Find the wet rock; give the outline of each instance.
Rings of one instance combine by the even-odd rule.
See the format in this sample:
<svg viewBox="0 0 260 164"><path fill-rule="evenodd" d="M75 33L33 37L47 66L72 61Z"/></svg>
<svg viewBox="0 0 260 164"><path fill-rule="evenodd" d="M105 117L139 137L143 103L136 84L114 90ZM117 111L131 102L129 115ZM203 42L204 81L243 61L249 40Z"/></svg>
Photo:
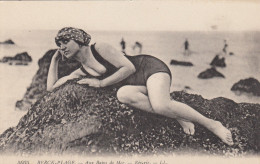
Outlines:
<svg viewBox="0 0 260 164"><path fill-rule="evenodd" d="M16 55L13 59L16 60L30 62L32 61L31 55L30 57L29 54L26 52L22 52L24 53L20 53Z"/></svg>
<svg viewBox="0 0 260 164"><path fill-rule="evenodd" d="M188 66L192 66L194 65L190 62L182 61L173 60L173 58L170 63L171 65L175 65Z"/></svg>
<svg viewBox="0 0 260 164"><path fill-rule="evenodd" d="M227 146L217 137L203 127L196 124L196 131L194 136L186 135L176 120L163 116L135 109L119 102L116 97L117 86L113 86L104 88L94 88L77 84L77 79L70 81L51 92L46 92L46 83L48 70L51 58L56 50L50 50L38 61L39 69L36 74L22 101L18 101L18 105L29 104L29 109L25 116L21 118L17 126L8 129L0 135L0 154L7 154L63 154L71 153L84 155L95 154L158 154L196 152L196 153L232 156L250 155L259 153L260 144L258 140L260 136L260 105L256 104L242 103L238 104L231 100L224 98L217 98L210 100L204 99L201 95L190 94L183 92L175 92L171 93L171 98L177 101L182 102L192 107L207 117L221 121L223 125L229 128L233 134L234 146ZM73 69L79 67L78 63L67 64L61 63L59 69L59 78L70 73L68 65Z"/></svg>
<svg viewBox="0 0 260 164"><path fill-rule="evenodd" d="M220 58L219 59L219 55L216 55L210 64L211 66L222 67L226 67L225 60L225 58L224 57Z"/></svg>
<svg viewBox="0 0 260 164"><path fill-rule="evenodd" d="M19 53L13 57L9 57L7 56L2 58L1 62L5 63L9 63L9 64L12 65L14 63L16 65L28 65L29 62L32 62L32 59L30 55L26 52L21 52L23 53ZM10 63L13 63L11 64Z"/></svg>
<svg viewBox="0 0 260 164"><path fill-rule="evenodd" d="M198 78L205 79L213 78L214 77L218 77L225 78L225 76L216 70L217 69L213 67L211 68L206 70L202 72L198 75Z"/></svg>
<svg viewBox="0 0 260 164"><path fill-rule="evenodd" d="M248 93L252 94L256 96L260 96L260 84L258 80L254 78L248 78L246 79L240 80L240 81L236 83L232 86L231 91L238 91L244 93L242 92L247 93Z"/></svg>
<svg viewBox="0 0 260 164"><path fill-rule="evenodd" d="M7 40L3 42L0 42L0 44L16 44L10 39Z"/></svg>
<svg viewBox="0 0 260 164"><path fill-rule="evenodd" d="M16 108L22 110L28 110L30 106L46 92L47 76L50 64L51 59L54 54L56 51L56 49L53 49L46 52L42 58L38 61L39 68L35 75L34 76L31 85L28 87L23 99L16 102ZM58 72L58 76L59 78L65 76L69 74L76 69L80 67L79 63L75 61L67 60L69 61L59 61Z"/></svg>
<svg viewBox="0 0 260 164"><path fill-rule="evenodd" d="M75 80L70 81L56 89L52 93L46 92L29 110L25 116L21 119L16 127L10 128L3 133L0 137L0 152L19 154L23 153L36 154L44 154L48 153L61 154L65 153L88 154L161 154L187 151L194 152L199 152L204 154L235 155L258 154L260 146L259 143L260 104L254 104L244 103L238 104L231 100L224 98L219 98L208 100L198 95L190 94L183 92L174 92L170 94L174 100L182 102L192 107L201 113L206 116L220 121L232 131L234 141L235 145L230 147L226 145L218 138L210 132L201 126L196 124L196 132L194 136L186 135L179 124L173 119L155 114L142 111L127 106L119 102L116 98L116 87L98 88L93 88L83 85L78 85Z"/></svg>

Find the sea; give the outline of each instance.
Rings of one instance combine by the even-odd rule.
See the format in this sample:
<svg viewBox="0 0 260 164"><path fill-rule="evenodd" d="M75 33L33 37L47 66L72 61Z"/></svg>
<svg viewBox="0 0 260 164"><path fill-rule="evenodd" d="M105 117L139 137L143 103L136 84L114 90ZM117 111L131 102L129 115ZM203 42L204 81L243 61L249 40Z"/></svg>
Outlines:
<svg viewBox="0 0 260 164"><path fill-rule="evenodd" d="M139 49L132 49L136 41L142 44L142 53L152 55L164 61L169 67L172 73L172 78L171 92L184 90L189 93L198 94L207 99L211 99L219 97L224 97L232 100L238 103L260 103L260 98L249 94L239 94L231 91L232 85L242 79L252 77L260 81L260 32L252 31L238 31L234 32L206 31L152 31L88 31L92 37L91 43L100 42L105 42L113 45L116 49L121 50L120 42L123 38L126 43L126 53L129 55L139 55ZM15 109L15 104L17 100L21 100L31 83L33 77L38 69L38 60L50 49L57 48L54 41L57 30L8 30L0 32L0 42L10 39L16 44L8 45L0 44L0 60L5 56L15 56L17 53L26 52L32 57L33 61L28 65L11 65L4 63L0 63L0 134L9 127L16 126L19 120L26 112ZM210 67L210 63L216 55L221 53L224 45L224 40L227 40L228 48L228 52L231 52L235 55L225 55L225 61L227 66L224 68L218 68L216 69L226 77L224 78L198 79L197 75ZM169 65L172 59L182 61L192 62L194 66L190 67L178 66ZM190 55L184 55L184 39L188 39L190 46Z"/></svg>

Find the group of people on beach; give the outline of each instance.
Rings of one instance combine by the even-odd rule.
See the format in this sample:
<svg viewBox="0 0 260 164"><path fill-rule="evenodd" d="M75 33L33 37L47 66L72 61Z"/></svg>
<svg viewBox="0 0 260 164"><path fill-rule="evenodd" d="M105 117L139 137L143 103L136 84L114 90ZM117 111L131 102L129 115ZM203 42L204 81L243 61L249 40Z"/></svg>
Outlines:
<svg viewBox="0 0 260 164"><path fill-rule="evenodd" d="M134 56L129 56L106 43L90 43L91 39L91 35L81 29L70 27L65 27L58 31L55 41L59 48L53 56L51 62L48 74L47 83L47 90L50 91L62 85L68 80L82 78L76 82L79 84L89 85L90 87L101 88L110 86L116 84L120 84L117 93L117 99L123 103L138 109L176 119L182 127L185 133L192 136L195 132L194 123L198 123L206 128L217 136L225 143L233 146L232 133L218 121L205 117L191 107L183 103L171 99L170 94L170 87L173 80L171 72L165 63L159 59L150 55L146 55L142 54ZM81 63L81 67L73 72L69 75L58 79L57 75L58 71L58 61L62 59L62 58L73 59ZM122 39L121 44L125 46L124 42Z"/></svg>
<svg viewBox="0 0 260 164"><path fill-rule="evenodd" d="M191 53L191 51L189 47L190 47L190 44L187 38L186 38L183 44L184 50L183 54L186 56L189 56ZM134 51L137 47L139 50L139 54L143 53L142 52L142 44L139 42L137 40L132 48ZM224 40L224 46L221 53L222 55L223 56L227 54L228 52L228 47L227 40ZM125 52L126 47L126 43L123 37L120 43L122 51L123 52Z"/></svg>
<svg viewBox="0 0 260 164"><path fill-rule="evenodd" d="M186 55L190 55L191 53L190 49L189 48L190 45L188 40L186 37L184 44L183 42L184 49L184 53L182 54ZM223 56L228 54L228 47L227 40L224 40L224 46L221 53L222 55Z"/></svg>
<svg viewBox="0 0 260 164"><path fill-rule="evenodd" d="M143 47L141 43L137 41L136 41L134 45L133 44L132 48L135 52L136 49L139 49L139 54L142 53L142 47ZM120 43L122 50L122 52L125 52L126 46L126 41L125 43L124 39L123 37Z"/></svg>

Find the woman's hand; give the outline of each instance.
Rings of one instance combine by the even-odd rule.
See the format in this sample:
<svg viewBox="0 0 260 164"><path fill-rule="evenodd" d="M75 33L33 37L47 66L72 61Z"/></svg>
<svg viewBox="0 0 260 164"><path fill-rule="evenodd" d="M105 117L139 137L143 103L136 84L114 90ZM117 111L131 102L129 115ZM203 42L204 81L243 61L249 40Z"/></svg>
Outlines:
<svg viewBox="0 0 260 164"><path fill-rule="evenodd" d="M54 54L52 58L53 59L57 61L62 58L62 54L59 48Z"/></svg>
<svg viewBox="0 0 260 164"><path fill-rule="evenodd" d="M87 84L92 87L96 87L97 88L102 87L101 82L100 80L93 78L85 78L80 80L76 83L81 84Z"/></svg>

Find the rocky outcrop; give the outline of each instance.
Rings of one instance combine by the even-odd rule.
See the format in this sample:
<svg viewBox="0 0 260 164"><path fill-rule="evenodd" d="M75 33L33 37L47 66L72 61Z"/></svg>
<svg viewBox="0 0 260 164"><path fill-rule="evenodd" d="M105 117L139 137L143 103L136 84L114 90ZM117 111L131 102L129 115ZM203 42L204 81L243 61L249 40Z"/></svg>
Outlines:
<svg viewBox="0 0 260 164"><path fill-rule="evenodd" d="M214 77L218 77L225 78L225 76L216 70L217 69L213 67L211 68L206 70L202 72L198 75L198 78L205 79L213 78Z"/></svg>
<svg viewBox="0 0 260 164"><path fill-rule="evenodd" d="M219 55L216 55L213 60L212 60L210 64L211 66L222 67L226 67L225 58L224 57L220 58L219 59Z"/></svg>
<svg viewBox="0 0 260 164"><path fill-rule="evenodd" d="M173 58L170 63L171 65L175 65L188 66L192 66L194 65L190 62L182 61L173 60Z"/></svg>
<svg viewBox="0 0 260 164"><path fill-rule="evenodd" d="M220 121L232 131L234 142L234 146L227 146L209 131L197 124L195 136L190 136L185 134L179 124L173 119L131 108L119 102L116 98L116 88L111 87L107 88L92 88L87 86L76 84L77 80L68 82L51 93L45 93L30 109L25 116L21 119L16 127L10 128L3 133L0 137L0 152L5 153L22 153L37 154L56 153L61 154L65 153L88 154L126 154L154 154L181 153L185 152L196 153L226 155L238 155L255 154L259 153L260 146L259 141L260 105L243 103L239 104L231 100L224 98L219 98L208 100L198 95L188 94L184 92L173 92L171 95L173 99L187 104L206 116Z"/></svg>
<svg viewBox="0 0 260 164"><path fill-rule="evenodd" d="M0 62L12 64L14 63L16 65L26 65L30 62L32 62L32 59L30 55L26 52L24 52L16 54L14 57L9 57L7 56L2 58L2 60L0 60Z"/></svg>
<svg viewBox="0 0 260 164"><path fill-rule="evenodd" d="M16 44L10 39L7 40L3 42L0 42L0 44Z"/></svg>
<svg viewBox="0 0 260 164"><path fill-rule="evenodd" d="M28 110L32 104L36 102L36 100L42 96L46 91L47 77L48 72L51 59L56 50L54 49L50 50L44 54L44 56L38 61L39 69L33 77L31 85L28 87L23 99L16 102L16 108L20 109L21 110ZM80 67L80 65L78 62L69 60L65 62L65 61L59 61L58 71L59 69L58 76L59 78L69 74L76 69Z"/></svg>
<svg viewBox="0 0 260 164"><path fill-rule="evenodd" d="M238 91L242 93L245 92L243 93L248 93L252 94L256 96L260 96L260 84L258 80L254 78L249 78L241 80L233 85L231 89L233 91Z"/></svg>

